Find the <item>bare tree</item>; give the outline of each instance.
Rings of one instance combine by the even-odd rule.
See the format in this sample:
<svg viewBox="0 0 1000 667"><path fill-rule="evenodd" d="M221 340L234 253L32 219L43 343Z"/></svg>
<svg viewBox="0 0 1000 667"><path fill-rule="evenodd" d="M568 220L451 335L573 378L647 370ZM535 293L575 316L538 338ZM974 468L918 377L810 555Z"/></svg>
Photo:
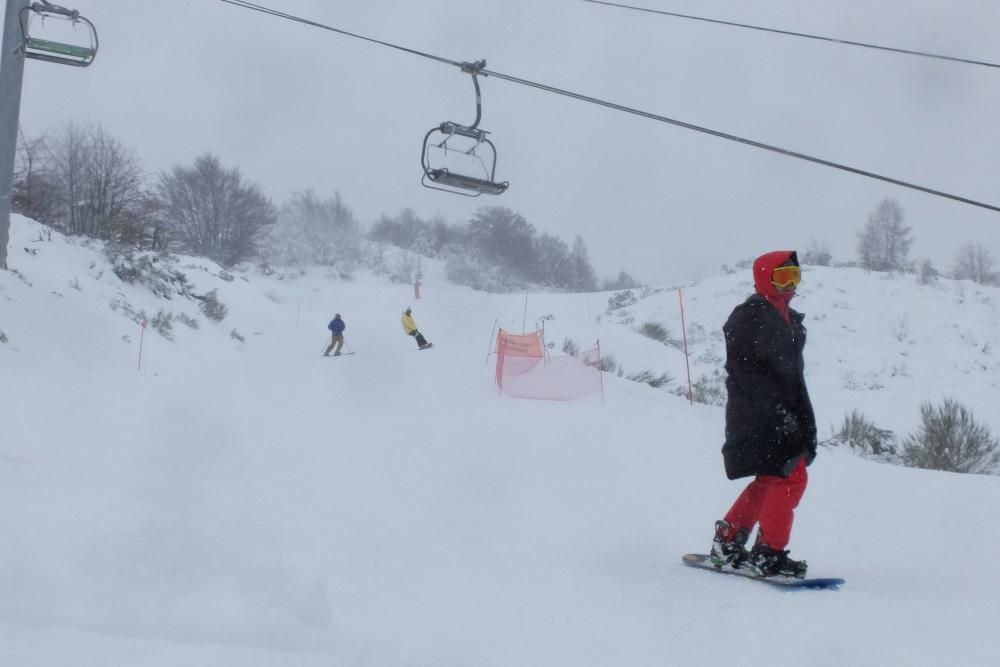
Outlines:
<svg viewBox="0 0 1000 667"><path fill-rule="evenodd" d="M161 201L164 226L176 250L210 258L225 266L230 266L256 255L265 231L276 222L277 214L275 207L256 185L244 183L238 168L226 169L214 155L207 154L197 157L192 167L175 166L171 172L162 174L157 185L157 193Z"/></svg>
<svg viewBox="0 0 1000 667"><path fill-rule="evenodd" d="M79 211L86 203L83 197L84 188L83 183L86 158L86 137L84 128L76 123L68 123L49 143L49 161L59 209L53 222L55 226L70 234L82 234L84 227Z"/></svg>
<svg viewBox="0 0 1000 667"><path fill-rule="evenodd" d="M586 246L581 236L576 235L569 258L569 262L573 278L571 288L578 292L596 291L597 287L597 281L596 274L590 262Z"/></svg>
<svg viewBox="0 0 1000 667"><path fill-rule="evenodd" d="M57 206L54 189L50 176L46 168L47 149L45 136L30 138L25 135L23 128L18 127L15 167L11 206L13 211L50 225Z"/></svg>
<svg viewBox="0 0 1000 667"><path fill-rule="evenodd" d="M87 140L87 157L84 174L84 198L87 203L83 211L83 222L86 235L107 240L139 236L135 228L137 210L143 199L143 186L145 175L135 154L116 139L108 134L99 124L90 128Z"/></svg>
<svg viewBox="0 0 1000 667"><path fill-rule="evenodd" d="M829 242L812 238L811 237L809 245L802 258L803 263L808 265L823 266L830 266L832 262L832 255Z"/></svg>
<svg viewBox="0 0 1000 667"><path fill-rule="evenodd" d="M960 247L957 252L953 270L953 274L956 279L967 279L985 285L995 285L1000 284L1000 275L994 271L995 261L989 250L980 242L970 242Z"/></svg>
<svg viewBox="0 0 1000 667"><path fill-rule="evenodd" d="M861 266L867 270L880 271L901 271L907 267L909 249L912 245L911 228L903 225L904 213L898 202L887 197L881 201L873 212L869 214L868 222L858 236L857 250Z"/></svg>
<svg viewBox="0 0 1000 667"><path fill-rule="evenodd" d="M125 229L133 224L143 199L143 186L145 175L135 154L98 125L81 126L71 122L48 143L49 175L57 194L58 210L53 217L53 223L68 233L108 240L134 236L134 230Z"/></svg>

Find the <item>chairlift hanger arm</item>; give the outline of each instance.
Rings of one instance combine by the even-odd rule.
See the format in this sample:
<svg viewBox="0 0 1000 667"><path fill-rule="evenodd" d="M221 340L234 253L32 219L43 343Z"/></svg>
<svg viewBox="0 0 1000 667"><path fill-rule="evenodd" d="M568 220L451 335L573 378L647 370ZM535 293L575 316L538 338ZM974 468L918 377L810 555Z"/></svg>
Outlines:
<svg viewBox="0 0 1000 667"><path fill-rule="evenodd" d="M482 59L475 62L464 62L460 65L462 71L471 75L474 84L476 104L476 118L473 124L466 127L470 130L476 130L481 119L481 107L482 107L480 86L479 85L477 75L481 73L486 65L486 60Z"/></svg>

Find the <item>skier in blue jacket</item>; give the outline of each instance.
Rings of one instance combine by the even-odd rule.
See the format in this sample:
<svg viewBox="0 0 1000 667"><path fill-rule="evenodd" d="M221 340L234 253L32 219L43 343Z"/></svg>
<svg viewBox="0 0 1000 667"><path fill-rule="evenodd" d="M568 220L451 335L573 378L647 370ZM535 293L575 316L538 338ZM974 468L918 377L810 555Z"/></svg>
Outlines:
<svg viewBox="0 0 1000 667"><path fill-rule="evenodd" d="M324 353L324 356L330 356L330 352L334 350L333 356L339 356L344 343L344 338L343 333L346 328L346 325L342 318L340 313L336 313L333 320L327 325L332 334L331 341Z"/></svg>

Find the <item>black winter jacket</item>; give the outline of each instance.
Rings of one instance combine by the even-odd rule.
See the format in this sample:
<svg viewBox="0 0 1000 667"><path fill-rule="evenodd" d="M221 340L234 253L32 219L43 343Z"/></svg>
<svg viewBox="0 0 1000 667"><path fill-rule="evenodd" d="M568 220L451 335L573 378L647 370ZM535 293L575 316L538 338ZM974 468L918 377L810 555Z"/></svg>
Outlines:
<svg viewBox="0 0 1000 667"><path fill-rule="evenodd" d="M817 445L815 416L805 384L803 351L806 335L802 314L789 309L790 323L762 296L755 294L734 309L723 328L727 349L727 370L726 440L722 449L727 477L731 479L755 475L788 476L801 457L805 457L807 465L815 458Z"/></svg>

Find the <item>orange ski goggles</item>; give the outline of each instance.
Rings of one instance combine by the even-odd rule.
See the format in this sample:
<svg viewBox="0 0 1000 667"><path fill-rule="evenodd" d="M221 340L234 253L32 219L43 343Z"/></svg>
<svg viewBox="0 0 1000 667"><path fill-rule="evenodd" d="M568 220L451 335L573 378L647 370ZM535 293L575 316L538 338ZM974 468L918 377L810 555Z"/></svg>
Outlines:
<svg viewBox="0 0 1000 667"><path fill-rule="evenodd" d="M773 271L771 281L775 286L783 289L792 286L798 286L801 280L801 274L800 267L796 266L782 266L777 268Z"/></svg>

